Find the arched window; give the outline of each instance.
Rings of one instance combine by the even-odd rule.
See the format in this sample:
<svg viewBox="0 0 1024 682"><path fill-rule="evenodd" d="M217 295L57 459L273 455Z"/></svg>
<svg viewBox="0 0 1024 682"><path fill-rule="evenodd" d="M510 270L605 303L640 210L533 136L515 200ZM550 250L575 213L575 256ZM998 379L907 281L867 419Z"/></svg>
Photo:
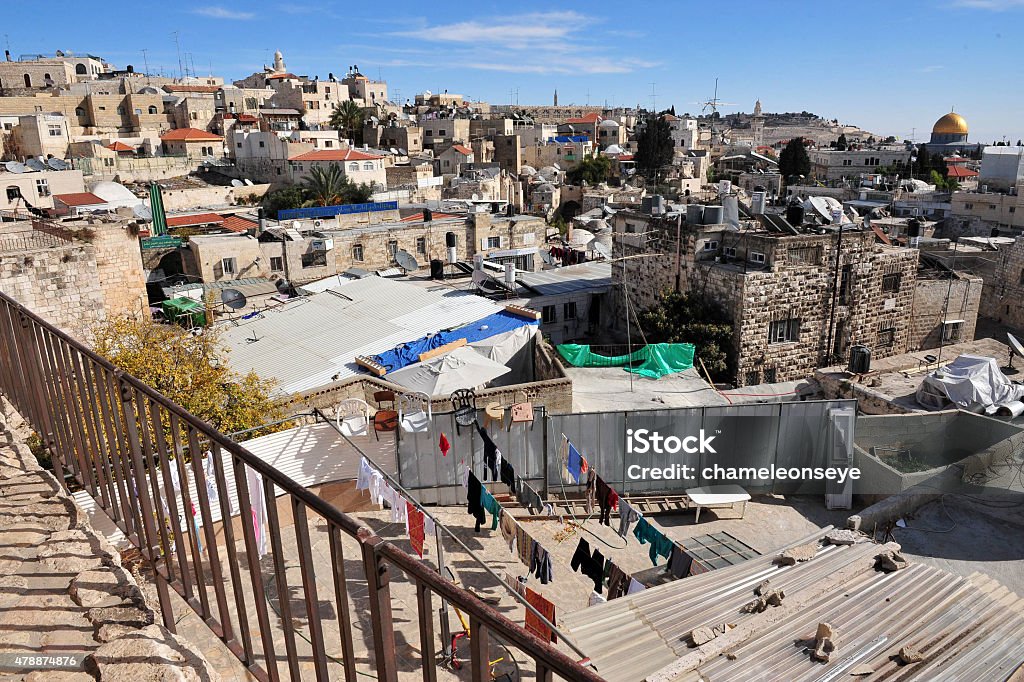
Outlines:
<svg viewBox="0 0 1024 682"><path fill-rule="evenodd" d="M373 162L368 162L363 163L363 170L367 171L371 171L374 170L374 166Z"/></svg>
<svg viewBox="0 0 1024 682"><path fill-rule="evenodd" d="M49 73L44 73L44 81L52 81L51 74Z"/></svg>
<svg viewBox="0 0 1024 682"><path fill-rule="evenodd" d="M30 74L26 73L24 76L25 87L29 87L28 88L32 87Z"/></svg>
<svg viewBox="0 0 1024 682"><path fill-rule="evenodd" d="M358 171L359 169L359 164L355 162L353 162L349 164L349 170L352 171Z"/></svg>
<svg viewBox="0 0 1024 682"><path fill-rule="evenodd" d="M84 63L80 63L75 66L76 74L81 75L86 75L88 72L86 67Z"/></svg>
<svg viewBox="0 0 1024 682"><path fill-rule="evenodd" d="M77 107L76 106L75 111L76 116L82 117L85 116L85 110L81 107Z"/></svg>
<svg viewBox="0 0 1024 682"><path fill-rule="evenodd" d="M151 114L157 114L158 112L157 107L154 105L150 105L148 108L148 113Z"/></svg>

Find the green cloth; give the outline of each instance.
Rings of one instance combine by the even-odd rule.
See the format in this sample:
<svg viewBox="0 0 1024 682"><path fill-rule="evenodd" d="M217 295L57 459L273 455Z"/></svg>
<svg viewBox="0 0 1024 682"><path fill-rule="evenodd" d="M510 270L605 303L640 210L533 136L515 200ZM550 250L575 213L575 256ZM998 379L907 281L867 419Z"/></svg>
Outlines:
<svg viewBox="0 0 1024 682"><path fill-rule="evenodd" d="M571 365L577 367L605 367L624 366L625 370L650 378L660 378L668 374L680 372L693 367L695 348L693 344L681 344L660 343L648 345L630 354L610 357L597 354L592 352L589 345L561 344L557 346L558 353ZM639 366L631 366L641 361Z"/></svg>
<svg viewBox="0 0 1024 682"><path fill-rule="evenodd" d="M498 529L499 518L502 512L502 507L490 493L482 485L481 490L481 505L484 509L492 514L492 523L491 530Z"/></svg>
<svg viewBox="0 0 1024 682"><path fill-rule="evenodd" d="M641 516L634 530L634 534L641 544L651 543L649 554L653 564L657 566L657 558L659 555L666 558L670 558L673 542Z"/></svg>
<svg viewBox="0 0 1024 682"><path fill-rule="evenodd" d="M167 230L166 216L162 198L161 187L155 182L151 183L149 192L150 198L150 207L152 218L152 226L151 235L156 236L166 234Z"/></svg>

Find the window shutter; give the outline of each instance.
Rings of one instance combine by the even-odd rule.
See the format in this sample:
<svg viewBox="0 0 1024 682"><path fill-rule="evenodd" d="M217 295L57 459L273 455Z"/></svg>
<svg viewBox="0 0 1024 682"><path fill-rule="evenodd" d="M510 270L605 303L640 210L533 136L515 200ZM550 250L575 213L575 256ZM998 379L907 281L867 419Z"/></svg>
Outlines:
<svg viewBox="0 0 1024 682"><path fill-rule="evenodd" d="M481 237L481 242L480 247L482 251L486 251L488 248L488 239L487 237L483 237L482 239Z"/></svg>

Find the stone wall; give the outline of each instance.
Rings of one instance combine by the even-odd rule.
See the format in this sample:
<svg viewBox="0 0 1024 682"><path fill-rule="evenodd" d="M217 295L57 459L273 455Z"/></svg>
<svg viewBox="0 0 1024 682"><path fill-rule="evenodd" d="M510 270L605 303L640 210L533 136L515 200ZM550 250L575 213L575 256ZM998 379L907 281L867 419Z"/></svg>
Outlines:
<svg viewBox="0 0 1024 682"><path fill-rule="evenodd" d="M942 342L944 320L964 320L958 337L947 339L945 343L955 343L974 339L981 298L983 283L981 278L958 274L957 279L918 279L915 286L912 317L908 351L938 348Z"/></svg>
<svg viewBox="0 0 1024 682"><path fill-rule="evenodd" d="M95 254L96 277L101 293L106 318L127 316L143 319L148 315L148 298L146 288L146 277L143 267L138 235L128 223L118 223L92 224L94 236L92 246Z"/></svg>
<svg viewBox="0 0 1024 682"><path fill-rule="evenodd" d="M866 385L854 382L852 375L847 372L835 372L818 370L814 374L814 378L821 387L825 400L844 399L856 399L859 413L870 415L908 414L910 410L898 404L894 403L892 397L874 390Z"/></svg>
<svg viewBox="0 0 1024 682"><path fill-rule="evenodd" d="M85 654L79 665L59 671L28 667L15 671L11 679L27 681L59 680L220 680L220 676L188 641L161 626L150 599L121 561L120 553L99 533L92 528L84 511L77 507L50 472L42 470L23 439L31 430L5 402L0 401L0 654L67 656L71 654Z"/></svg>
<svg viewBox="0 0 1024 682"><path fill-rule="evenodd" d="M985 278L980 304L980 314L1018 330L1024 330L1024 264L1024 237L1018 237L1012 246L985 255L996 262L993 275Z"/></svg>

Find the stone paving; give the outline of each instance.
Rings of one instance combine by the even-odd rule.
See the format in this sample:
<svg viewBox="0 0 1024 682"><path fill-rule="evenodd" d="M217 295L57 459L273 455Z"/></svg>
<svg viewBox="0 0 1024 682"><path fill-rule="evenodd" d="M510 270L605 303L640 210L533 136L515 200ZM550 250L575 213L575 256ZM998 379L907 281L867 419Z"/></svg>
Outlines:
<svg viewBox="0 0 1024 682"><path fill-rule="evenodd" d="M141 680L146 679L219 680L219 676L188 643L155 623L157 618L142 589L121 562L120 554L91 525L49 472L43 471L22 439L28 430L22 419L0 403L0 667L0 680L65 680L69 682L92 680ZM85 653L84 661L62 671L44 670L9 659L11 655L58 657Z"/></svg>

